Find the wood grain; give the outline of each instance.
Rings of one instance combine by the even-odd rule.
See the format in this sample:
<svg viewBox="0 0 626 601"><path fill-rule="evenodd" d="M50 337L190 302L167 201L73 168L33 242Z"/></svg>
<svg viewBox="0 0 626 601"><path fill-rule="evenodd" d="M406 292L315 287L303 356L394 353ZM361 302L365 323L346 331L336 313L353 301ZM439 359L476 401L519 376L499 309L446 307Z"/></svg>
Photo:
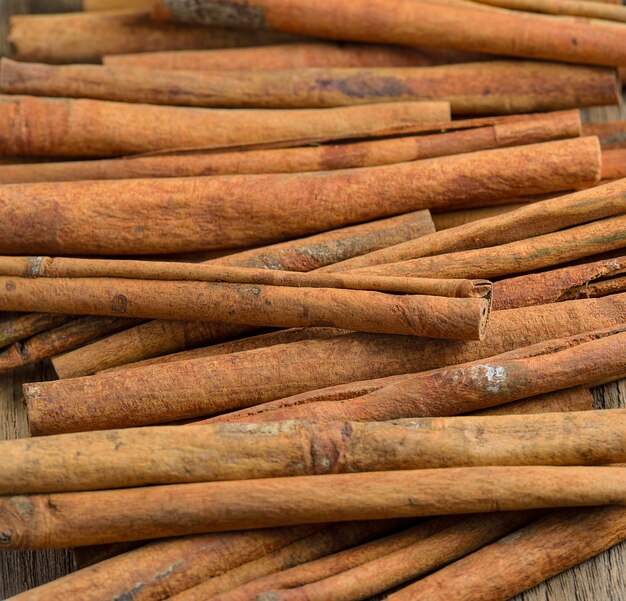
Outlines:
<svg viewBox="0 0 626 601"><path fill-rule="evenodd" d="M626 598L626 542L607 552L557 576L516 597L514 601L613 601ZM0 599L5 599L22 591L61 576L73 569L70 551L27 552L6 552L0 552ZM22 437L27 435L26 417L22 407L21 388L22 383L54 379L54 373L50 365L46 363L20 369L0 377L0 439ZM6 54L6 36L8 15L30 12L56 12L66 10L80 10L81 0L0 0L0 54ZM626 380L594 390L598 408L626 407ZM585 120L590 121L626 119L626 109L611 107L585 110Z"/></svg>

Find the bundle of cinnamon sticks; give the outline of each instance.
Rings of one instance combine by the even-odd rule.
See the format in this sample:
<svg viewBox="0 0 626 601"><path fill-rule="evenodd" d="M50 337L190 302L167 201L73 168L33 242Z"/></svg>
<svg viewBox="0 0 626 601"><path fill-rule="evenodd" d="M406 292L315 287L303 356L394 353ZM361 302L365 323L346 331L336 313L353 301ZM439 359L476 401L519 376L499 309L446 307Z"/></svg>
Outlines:
<svg viewBox="0 0 626 601"><path fill-rule="evenodd" d="M623 121L587 124L583 108L621 104L620 67L626 67L626 9L611 2L519 0L194 0L93 0L80 13L14 16L10 33L12 56L0 64L0 374L49 359L59 379L25 383L23 395L30 435L0 443L0 552L73 547L79 570L12 597L21 601L122 599L340 601L372 598L504 600L626 539L626 406L601 408L590 390L626 378L626 126Z"/></svg>

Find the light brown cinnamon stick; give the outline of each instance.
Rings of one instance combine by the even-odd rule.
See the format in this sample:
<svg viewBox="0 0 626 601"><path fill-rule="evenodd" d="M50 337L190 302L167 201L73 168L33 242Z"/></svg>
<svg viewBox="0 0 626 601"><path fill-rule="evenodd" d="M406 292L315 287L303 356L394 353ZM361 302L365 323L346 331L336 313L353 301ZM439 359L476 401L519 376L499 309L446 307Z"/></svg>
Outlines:
<svg viewBox="0 0 626 601"><path fill-rule="evenodd" d="M0 183L14 183L44 181L72 181L84 179L118 179L148 177L168 177L214 175L245 173L277 173L333 170L375 166L495 148L537 143L580 135L580 115L578 111L561 111L553 113L530 115L523 119L510 120L506 117L474 128L430 135L410 136L361 142L295 148L220 152L191 152L114 159L28 164L0 165Z"/></svg>
<svg viewBox="0 0 626 601"><path fill-rule="evenodd" d="M620 89L615 69L517 61L495 61L431 67L375 68L344 69L334 68L276 71L184 71L87 65L55 66L2 59L0 63L0 91L6 94L78 98L151 104L222 108L319 108L388 102L441 100L449 103L453 115L485 115L519 113L618 104Z"/></svg>
<svg viewBox="0 0 626 601"><path fill-rule="evenodd" d="M340 473L502 465L593 465L626 462L626 410L613 410L529 415L481 416L411 419L377 423L339 422L325 423L286 421L263 424L227 424L176 426L79 433L0 442L0 450L6 459L0 466L0 494L18 494L123 488L156 484L187 483Z"/></svg>
<svg viewBox="0 0 626 601"><path fill-rule="evenodd" d="M274 32L243 30L228 28L209 28L192 25L174 25L151 20L148 10L131 9L101 12L79 13L64 13L48 15L13 15L10 20L9 42L12 56L19 60L58 63L89 62L99 62L104 55L145 51L197 49L263 45L290 41L294 37Z"/></svg>
<svg viewBox="0 0 626 601"><path fill-rule="evenodd" d="M527 202L514 203L485 207L436 213L433 213L432 217L437 231L448 229L483 219L507 213L520 208L528 204Z"/></svg>
<svg viewBox="0 0 626 601"><path fill-rule="evenodd" d="M626 177L626 149L622 148L618 148L612 149L603 150L602 155L602 179L621 179Z"/></svg>
<svg viewBox="0 0 626 601"><path fill-rule="evenodd" d="M393 594L389 598L395 601L419 600L446 601L503 601L566 569L575 565L626 539L626 509L622 506L558 511L476 552ZM488 580L484 578L486 566L494 573ZM494 566L512 566L506 570L492 570ZM546 555L547 547L552 550Z"/></svg>
<svg viewBox="0 0 626 601"><path fill-rule="evenodd" d="M13 343L64 324L73 319L73 316L52 314L48 313L32 313L4 319L0 322L0 348L5 347Z"/></svg>
<svg viewBox="0 0 626 601"><path fill-rule="evenodd" d="M0 252L7 254L160 254L234 248L272 242L423 208L485 204L509 196L564 190L591 185L598 181L600 166L599 147L595 138L578 138L503 149L498 149L370 168L313 173L132 180L15 184L4 186L0 195L0 209L12 213L11 225L0 223ZM87 221L92 225L88 230L81 226ZM416 190L415 181L422 183Z"/></svg>
<svg viewBox="0 0 626 601"><path fill-rule="evenodd" d="M4 125L0 130L3 155L28 156L98 158L167 150L229 148L260 144L298 145L311 142L400 133L420 125L449 122L449 104L444 102L400 103L292 111L261 110L237 111L159 106L77 99L57 99L22 96L0 98L0 116Z"/></svg>
<svg viewBox="0 0 626 601"><path fill-rule="evenodd" d="M479 2L492 6L528 12L541 13L564 16L562 15L626 22L626 10L621 4L618 6L601 2L585 0L476 0Z"/></svg>
<svg viewBox="0 0 626 601"><path fill-rule="evenodd" d="M454 468L314 476L159 486L103 491L24 496L0 498L0 523L3 534L2 547L6 549L62 547L174 536L206 531L222 531L281 525L467 513L490 512L496 507L504 511L541 508L620 504L626 497L626 467L596 467L508 466L497 467Z"/></svg>
<svg viewBox="0 0 626 601"><path fill-rule="evenodd" d="M626 294L597 299L581 300L493 313L485 340L480 343L439 341L412 337L357 334L347 334L324 340L309 340L222 356L158 365L89 377L27 385L24 392L29 409L31 431L35 434L102 429L157 423L212 414L283 398L304 392L351 382L422 371L475 360L539 342L618 325L624 321Z"/></svg>
<svg viewBox="0 0 626 601"><path fill-rule="evenodd" d="M472 7L470 3L452 5L417 2L413 0L395 0L392 7L382 0L373 3L362 0L344 0L331 6L317 4L311 0L255 0L244 4L238 0L204 0L191 6L178 0L159 0L155 12L160 18L211 25L224 24L227 18L230 25L350 40L389 43L409 46L418 44L525 57L593 64L619 65L624 63L622 31L614 25L495 10Z"/></svg>

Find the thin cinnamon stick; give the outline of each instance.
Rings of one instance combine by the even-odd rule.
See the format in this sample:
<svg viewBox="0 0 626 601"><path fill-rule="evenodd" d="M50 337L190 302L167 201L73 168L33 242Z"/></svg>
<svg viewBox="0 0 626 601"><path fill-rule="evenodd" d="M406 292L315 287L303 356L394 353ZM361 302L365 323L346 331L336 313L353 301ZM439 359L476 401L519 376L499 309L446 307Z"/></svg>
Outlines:
<svg viewBox="0 0 626 601"><path fill-rule="evenodd" d="M600 219L622 214L626 211L626 182L622 180L613 182L575 193L532 203L519 209L439 232L427 237L420 238L419 243L410 241L337 264L328 270L347 271L358 268L471 249L500 245L551 232Z"/></svg>
<svg viewBox="0 0 626 601"><path fill-rule="evenodd" d="M504 120L470 129L430 135L410 136L369 141L297 148L197 153L172 153L163 155L130 157L115 159L28 164L0 165L0 183L14 183L44 181L72 181L84 179L118 179L148 177L169 177L256 173L277 173L319 171L375 166L495 148L537 143L580 135L580 115L578 111L560 111L553 113L530 115L526 119L513 121Z"/></svg>
<svg viewBox="0 0 626 601"><path fill-rule="evenodd" d="M194 426L169 426L71 434L0 442L0 450L6 459L0 466L0 494L18 494L123 488L157 484L187 483L340 473L504 465L590 465L626 462L626 410L612 410L528 415L483 416L410 419L391 422L334 422L322 424L303 421L283 421L264 424L221 424Z"/></svg>
<svg viewBox="0 0 626 601"><path fill-rule="evenodd" d="M406 588L390 595L389 599L400 601L420 599L454 601L492 601L508 599L550 577L591 557L620 542L626 538L626 510L622 506L558 511L444 568ZM489 579L484 578L487 565L492 573ZM505 570L493 570L493 566L511 566ZM552 549L547 555L546 548Z"/></svg>
<svg viewBox="0 0 626 601"><path fill-rule="evenodd" d="M626 497L626 467L598 467L508 466L495 467L454 468L329 475L145 487L105 491L0 497L0 523L3 534L2 546L6 549L62 547L182 535L196 532L217 531L309 523L488 512L496 506L503 511L541 508L620 504Z"/></svg>
<svg viewBox="0 0 626 601"><path fill-rule="evenodd" d="M617 73L615 69L517 61L495 61L431 67L375 68L346 69L332 68L278 71L184 71L88 65L55 66L2 59L0 63L0 89L3 93L54 97L87 98L110 101L216 108L319 108L388 102L439 100L449 102L453 115L479 115L522 113L616 104L620 101Z"/></svg>
<svg viewBox="0 0 626 601"><path fill-rule="evenodd" d="M428 211L418 211L408 214L335 230L296 240L242 252L215 260L212 264L234 265L296 271L309 271L350 257L433 232L434 228ZM60 377L73 377L87 374L150 357L220 341L249 332L249 328L225 324L213 324L201 322L183 322L158 320L146 323L53 359L56 371Z"/></svg>
<svg viewBox="0 0 626 601"><path fill-rule="evenodd" d="M528 202L520 202L493 206L437 213L433 213L432 216L437 231L448 229L483 219L504 214L525 206ZM0 174L2 170L0 167Z"/></svg>
<svg viewBox="0 0 626 601"><path fill-rule="evenodd" d="M146 51L201 49L246 46L256 46L290 41L294 37L274 32L243 30L228 28L209 28L193 25L175 25L151 20L148 10L128 9L101 12L52 14L48 15L13 15L10 20L9 41L12 56L19 60L57 63L100 62L104 55Z"/></svg>
<svg viewBox="0 0 626 601"><path fill-rule="evenodd" d="M158 0L154 13L160 18L213 25L226 24L261 29L268 29L330 38L411 46L417 44L506 55L589 64L617 65L626 64L624 32L615 25L488 9L482 6L474 8L470 3L451 5L420 2L413 0L394 0L392 7L385 0L343 0L330 6L309 0L253 0L244 4L239 0L203 0L192 5L178 0Z"/></svg>
<svg viewBox="0 0 626 601"><path fill-rule="evenodd" d="M367 137L373 135L400 133L419 124L449 122L449 106L446 102L392 103L381 105L293 111L263 110L237 111L158 106L77 99L53 99L24 96L11 96L0 99L0 116L5 126L1 128L2 154L21 156L68 157L108 157L167 150L227 148L258 144L295 144L337 139Z"/></svg>
<svg viewBox="0 0 626 601"><path fill-rule="evenodd" d="M622 22L626 22L626 9L620 4L619 6L596 1L582 0L476 0L481 3L493 6L515 10L556 15L565 15Z"/></svg>
<svg viewBox="0 0 626 601"><path fill-rule="evenodd" d="M448 342L413 337L358 334L347 334L324 340L309 340L222 356L158 365L89 377L26 385L24 390L32 433L37 434L128 427L207 415L262 403L329 386L427 370L475 360L539 342L618 325L624 322L626 294L493 313L485 340L481 342Z"/></svg>
<svg viewBox="0 0 626 601"><path fill-rule="evenodd" d="M20 315L0 321L0 348L5 347L13 343L64 324L73 319L73 316L63 315L57 315L49 313L31 313L33 314Z"/></svg>
<svg viewBox="0 0 626 601"><path fill-rule="evenodd" d="M453 298L415 294L392 294L362 290L350 290L187 281L168 281L116 278L21 278L0 276L0 310L24 309L34 311L45 309L51 312L70 312L78 314L203 321L247 325L283 327L329 326L349 330L467 340L480 340L485 336L491 301L485 298ZM478 287L490 294L491 286L486 282Z"/></svg>
<svg viewBox="0 0 626 601"><path fill-rule="evenodd" d="M623 280L620 276L626 273L626 257L617 257L608 259L566 267L534 274L530 274L506 279L496 282L494 286L493 304L495 309L506 309L537 304L542 304L575 298L584 298L606 294L620 290L623 285ZM600 286L599 290L593 287Z"/></svg>
<svg viewBox="0 0 626 601"><path fill-rule="evenodd" d="M0 252L7 254L109 254L159 254L233 248L272 242L423 208L485 204L509 196L564 190L591 185L598 181L600 164L599 147L595 138L578 138L517 147L484 151L370 168L313 173L132 180L14 184L2 187L0 209L11 213L10 226L0 223ZM88 231L81 226L87 221L92 225ZM415 181L422 182L416 190Z"/></svg>
<svg viewBox="0 0 626 601"><path fill-rule="evenodd" d="M401 277L408 274L418 277L428 277L435 273L441 278L490 278L532 271L623 248L626 244L626 216L617 216L555 232L504 244L494 247L481 248L415 259L371 267L363 268L368 274Z"/></svg>

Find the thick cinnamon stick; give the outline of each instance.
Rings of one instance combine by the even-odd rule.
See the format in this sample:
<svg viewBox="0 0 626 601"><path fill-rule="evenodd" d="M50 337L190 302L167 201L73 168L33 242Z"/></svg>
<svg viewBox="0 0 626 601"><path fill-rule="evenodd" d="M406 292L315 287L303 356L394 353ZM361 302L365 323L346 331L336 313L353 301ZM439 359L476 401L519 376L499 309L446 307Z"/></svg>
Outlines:
<svg viewBox="0 0 626 601"><path fill-rule="evenodd" d="M422 371L479 359L535 343L617 325L625 321L626 294L597 299L580 300L492 313L490 326L483 342L447 342L412 337L357 334L347 334L324 340L309 340L222 356L158 365L89 377L26 385L24 390L32 434L47 434L94 429L106 429L164 422L212 414L283 398L304 392L351 382Z"/></svg>
<svg viewBox="0 0 626 601"><path fill-rule="evenodd" d="M414 0L394 0L392 7L384 0L345 0L328 5L308 0L254 0L244 3L239 0L203 0L192 5L178 0L158 0L155 12L161 18L186 22L247 27L264 30L269 29L294 33L339 39L397 44L409 46L418 44L515 56L588 64L619 65L626 63L625 33L615 25L496 10L485 10L482 6L474 8L468 3L452 5L418 2Z"/></svg>
<svg viewBox="0 0 626 601"><path fill-rule="evenodd" d="M313 173L132 180L16 184L4 186L0 198L0 209L11 213L12 219L0 224L0 252L7 254L159 254L233 248L272 242L423 208L484 204L509 196L564 190L591 185L599 179L600 155L596 138L578 138L510 148L491 150L371 168ZM415 181L422 182L416 190ZM91 228L81 227L88 222Z"/></svg>
<svg viewBox="0 0 626 601"><path fill-rule="evenodd" d="M444 568L406 588L389 596L394 601L422 600L437 601L504 601L550 577L591 557L620 542L626 538L626 509L622 506L558 511ZM505 565L511 568L499 570L492 567ZM490 570L490 578L485 578L485 569ZM547 548L551 549L550 554L545 553Z"/></svg>
<svg viewBox="0 0 626 601"><path fill-rule="evenodd" d="M617 216L555 232L492 247L474 249L363 268L366 273L370 274L400 277L408 275L419 277L428 277L436 273L439 278L489 278L533 271L607 252L622 249L626 244L626 216Z"/></svg>
<svg viewBox="0 0 626 601"><path fill-rule="evenodd" d="M0 323L0 348L5 347L13 343L45 331L62 325L73 319L73 316L63 315L57 315L49 313L34 313L3 319Z"/></svg>
<svg viewBox="0 0 626 601"><path fill-rule="evenodd" d="M88 65L55 66L2 59L0 66L0 89L3 93L53 97L90 98L100 100L154 104L221 108L320 108L385 102L439 100L449 102L453 115L477 115L523 113L615 104L619 102L621 89L615 69L517 61L494 61L432 67L374 68L347 69L331 68L263 72L251 71L181 71Z"/></svg>
<svg viewBox="0 0 626 601"><path fill-rule="evenodd" d="M495 148L537 143L580 135L580 116L578 111L561 111L553 113L530 115L525 119L513 121L504 120L470 129L430 135L410 136L370 141L296 148L197 153L180 153L98 160L27 164L0 165L0 183L14 183L44 181L72 181L84 179L118 179L148 177L169 177L257 173L279 173L333 170L375 166Z"/></svg>
<svg viewBox="0 0 626 601"><path fill-rule="evenodd" d="M264 45L290 41L294 37L274 32L243 30L216 27L212 28L190 25L174 25L151 20L148 10L130 9L101 12L79 13L66 13L47 15L13 15L10 20L9 42L12 56L19 60L58 63L89 62L100 62L104 55L147 51L180 50Z"/></svg>
<svg viewBox="0 0 626 601"><path fill-rule="evenodd" d="M506 279L496 282L494 286L493 307L499 309L506 309L537 304L542 304L575 298L584 298L606 294L619 290L625 285L622 277L626 272L626 257L618 257L609 259L576 265L534 274L530 274ZM595 290L596 285L601 288Z"/></svg>
<svg viewBox="0 0 626 601"><path fill-rule="evenodd" d="M51 312L70 311L77 314L202 321L247 325L283 327L329 326L349 330L467 340L482 340L489 318L490 300L485 298L452 298L414 294L392 294L362 290L350 290L186 281L167 281L115 278L20 278L0 276L0 310L26 309L32 311L45 309ZM490 294L490 283L483 283L481 289Z"/></svg>
<svg viewBox="0 0 626 601"><path fill-rule="evenodd" d="M495 246L525 239L596 220L626 213L626 181L620 180L575 193L532 203L516 210L438 232L422 239L418 243L410 241L340 263L327 270L347 271L358 268L490 246Z"/></svg>
<svg viewBox="0 0 626 601"><path fill-rule="evenodd" d="M298 271L308 271L379 248L433 232L434 228L428 211L418 211L408 214L322 233L309 237L243 252L215 260L213 264L234 265ZM213 324L201 322L181 322L160 320L146 323L53 359L59 377L73 377L87 374L147 358L220 341L249 332L249 328L225 324Z"/></svg>
<svg viewBox="0 0 626 601"><path fill-rule="evenodd" d="M483 416L411 419L377 423L341 422L322 423L285 421L262 424L227 424L176 426L79 433L0 442L0 450L6 459L0 466L0 494L18 494L123 488L157 484L187 483L340 473L502 465L590 465L626 462L626 410L614 410L528 415Z"/></svg>
<svg viewBox="0 0 626 601"><path fill-rule="evenodd" d="M330 475L146 487L103 491L24 496L0 498L0 523L3 534L2 545L5 549L66 547L173 536L202 532L324 522L489 512L495 507L503 511L541 508L620 504L626 497L626 467L596 467L508 466L495 467L454 468Z"/></svg>
<svg viewBox="0 0 626 601"><path fill-rule="evenodd" d="M492 6L522 11L550 14L562 16L566 15L580 17L626 22L626 9L620 4L619 6L602 2L583 0L477 0L478 2Z"/></svg>
<svg viewBox="0 0 626 601"><path fill-rule="evenodd" d="M310 419L318 421L355 420L384 420L422 416L456 415L572 386L584 385L588 386L619 378L626 372L626 364L620 359L626 343L626 333L619 327L558 340L552 340L481 360L423 373L412 374L391 379L360 382L353 386L346 385L339 391L337 387L306 394L302 394L216 417L205 422L223 422L276 421L286 419ZM589 371L583 375L581 368L588 361ZM608 361L616 361L613 365L604 365Z"/></svg>
<svg viewBox="0 0 626 601"><path fill-rule="evenodd" d="M320 42L284 44L252 48L236 48L209 50L152 52L141 52L133 54L112 55L103 57L103 63L108 66L121 66L179 70L245 70L268 71L322 67L342 67L346 68L367 67L404 67L463 62L471 62L482 60L484 55L431 49L406 48L380 45Z"/></svg>

